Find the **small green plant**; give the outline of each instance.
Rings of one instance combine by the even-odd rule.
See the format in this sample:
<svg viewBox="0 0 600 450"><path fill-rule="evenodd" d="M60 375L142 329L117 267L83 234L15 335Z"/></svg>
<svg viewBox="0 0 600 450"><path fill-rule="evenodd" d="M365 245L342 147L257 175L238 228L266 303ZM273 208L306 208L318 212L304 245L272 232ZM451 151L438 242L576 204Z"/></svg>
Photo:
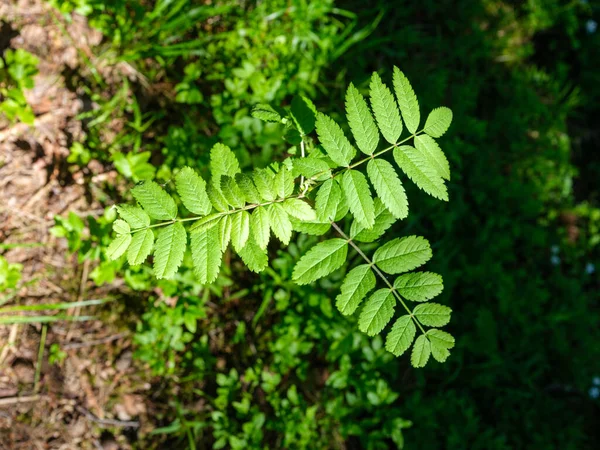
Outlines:
<svg viewBox="0 0 600 450"><path fill-rule="evenodd" d="M0 293L11 290L16 288L21 278L21 273L23 266L20 264L13 263L9 263L4 257L0 255Z"/></svg>
<svg viewBox="0 0 600 450"><path fill-rule="evenodd" d="M0 93L2 97L0 105L0 113L2 113L11 121L19 120L24 123L32 124L35 117L30 105L27 104L24 93L24 89L29 89L33 87L33 78L37 73L38 58L23 49L12 50L8 49L0 60Z"/></svg>
<svg viewBox="0 0 600 450"><path fill-rule="evenodd" d="M451 308L440 304L427 302L443 290L442 276L428 272L410 272L426 263L433 256L429 242L419 235L396 238L381 245L370 258L359 246L360 242L373 242L382 238L393 222L408 216L408 201L395 169L383 156L391 151L398 166L421 189L436 198L448 201L445 181L450 179L449 164L435 139L443 135L451 123L453 113L444 106L433 110L420 130L420 112L417 98L407 78L398 68L394 68L393 84L396 98L376 73L372 76L370 90L371 112L364 98L352 84L346 92L346 111L349 125L359 150L367 157L356 159L356 150L338 124L329 117L316 111L311 102L301 96L293 100L289 115L266 105L257 106L254 115L264 120L284 123L300 150L300 155L247 174L242 173L236 155L225 145L217 144L212 148L210 158L211 179L208 184L190 167L180 170L175 179L175 187L183 206L194 216L180 217L175 199L155 182L146 180L131 191L139 206L125 204L117 206L120 217L112 226L117 236L107 249L110 259L117 259L126 254L129 265L140 265L154 252L154 275L160 279L174 276L182 262L187 247L188 235L195 273L202 284L212 283L219 274L223 253L230 244L251 271L260 272L268 266L267 248L271 232L285 245L289 245L293 230L308 234L323 235L333 228L340 236L322 241L309 250L296 264L292 277L297 284L309 284L334 272L347 261L349 247L364 261L347 273L335 306L345 315L353 314L367 295L376 288L378 277L383 286L370 295L359 317L359 329L370 336L378 335L391 320L397 303L407 312L395 322L387 337L386 349L398 357L413 345L411 360L414 367L424 367L431 355L440 362L446 361L455 338L438 328L450 322ZM349 214L354 218L348 234L338 223ZM319 147L308 136L315 128L320 142ZM409 137L399 140L404 127L400 114L409 133ZM380 132L389 145L379 150ZM386 275L402 274L392 283ZM378 197L373 199L369 179ZM368 177L357 169L366 166ZM414 308L410 307L408 301L421 303Z"/></svg>

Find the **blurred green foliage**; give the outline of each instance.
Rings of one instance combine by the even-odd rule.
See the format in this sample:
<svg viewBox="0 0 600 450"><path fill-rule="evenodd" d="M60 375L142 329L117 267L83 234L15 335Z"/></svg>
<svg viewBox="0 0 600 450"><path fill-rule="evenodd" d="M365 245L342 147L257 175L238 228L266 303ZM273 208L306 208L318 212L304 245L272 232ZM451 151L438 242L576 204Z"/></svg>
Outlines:
<svg viewBox="0 0 600 450"><path fill-rule="evenodd" d="M31 108L28 104L24 94L24 89L31 89L34 85L34 77L37 73L38 58L23 49L7 49L0 59L0 113L4 115L9 121L13 122L18 120L24 123L33 124L35 117Z"/></svg>
<svg viewBox="0 0 600 450"><path fill-rule="evenodd" d="M272 247L272 268L259 276L249 274L233 257L215 284L199 287L188 267L170 281L153 281L147 268L122 267L104 256L114 211L85 223L73 218L58 219L55 233L68 237L71 250L97 262L91 278L99 284L121 277L138 300L137 355L158 378L156 395L170 404L157 417L162 426L151 436L139 436L141 448L403 448L441 449L579 449L600 447L598 394L592 380L600 375L600 280L600 238L598 126L600 33L594 29L600 5L593 1L530 0L525 2L490 0L396 2L350 0L237 2L228 0L205 7L203 2L177 0L149 2L79 0L53 3L64 13L81 12L106 36L96 52L109 65L128 64L121 83L110 83L91 65L80 81L98 108L85 114L87 140L74 146L70 163L85 164L94 158L113 165L124 178L133 182L153 177L167 183L172 169L186 164L205 171L210 147L218 139L231 146L246 166L263 166L293 150L276 124L263 124L249 115L252 104L286 105L294 94L308 95L322 111L338 114L343 110L343 87L351 81L363 90L371 73L397 65L409 76L427 110L436 98L453 109L455 119L444 146L454 174L450 187L451 204L442 207L407 185L409 198L417 199L411 218L396 225L395 232L424 234L437 245L432 269L445 276L444 300L456 312L452 327L458 344L447 364L416 371L384 351L380 338L371 339L356 331L355 322L336 313L331 300L342 279L333 277L310 288L289 283L293 263L310 245L312 238L301 238L284 252ZM108 205L118 200L114 187L102 187ZM116 123L121 131L106 135Z"/></svg>

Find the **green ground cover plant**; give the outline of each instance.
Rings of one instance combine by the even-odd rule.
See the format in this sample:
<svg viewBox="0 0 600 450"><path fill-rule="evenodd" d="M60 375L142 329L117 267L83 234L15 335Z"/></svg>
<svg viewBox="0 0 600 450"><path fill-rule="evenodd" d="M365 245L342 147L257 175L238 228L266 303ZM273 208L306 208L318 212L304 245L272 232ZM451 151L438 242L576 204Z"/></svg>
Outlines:
<svg viewBox="0 0 600 450"><path fill-rule="evenodd" d="M87 138L72 144L69 162L73 171L98 160L121 175L115 185L97 184L91 189L106 211L100 216L79 217L74 213L55 218L54 235L67 239L69 250L91 263L90 280L99 285L125 281L118 302L133 329L136 356L155 376L154 394L163 404L153 434L135 436L138 448L404 448L431 449L596 448L600 439L596 426L599 412L594 380L600 375L598 276L600 231L597 142L599 32L591 31L598 12L597 2L508 2L492 0L417 2L306 1L224 2L79 0L51 3L62 17L82 13L105 37L73 80L96 106L82 115Z"/></svg>

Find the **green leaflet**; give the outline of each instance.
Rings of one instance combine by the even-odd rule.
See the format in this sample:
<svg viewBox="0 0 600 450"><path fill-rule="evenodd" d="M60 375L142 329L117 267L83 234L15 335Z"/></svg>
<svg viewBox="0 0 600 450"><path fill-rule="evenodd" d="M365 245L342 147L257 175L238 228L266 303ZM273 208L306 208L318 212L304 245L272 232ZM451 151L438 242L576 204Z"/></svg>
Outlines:
<svg viewBox="0 0 600 450"><path fill-rule="evenodd" d="M117 236L110 244L107 249L107 256L112 260L116 260L126 252L131 242L132 238L131 234L123 234Z"/></svg>
<svg viewBox="0 0 600 450"><path fill-rule="evenodd" d="M448 333L438 329L429 329L426 334L429 339L431 346L431 351L434 358L435 359L440 362L444 362L450 354L449 349L453 348L455 344L454 337Z"/></svg>
<svg viewBox="0 0 600 450"><path fill-rule="evenodd" d="M393 83L399 106L406 126L410 133L415 134L418 128L420 120L420 114L418 100L410 83L404 74L396 67L394 67L393 74Z"/></svg>
<svg viewBox="0 0 600 450"><path fill-rule="evenodd" d="M408 215L408 201L403 187L392 165L388 162L382 159L373 159L368 162L367 168L367 172L372 183L379 197L390 212L398 219L405 219Z"/></svg>
<svg viewBox="0 0 600 450"><path fill-rule="evenodd" d="M291 171L286 168L282 166L279 171L275 175L273 182L273 187L275 191L277 198L284 199L291 195L292 195L294 187L294 178Z"/></svg>
<svg viewBox="0 0 600 450"><path fill-rule="evenodd" d="M331 177L331 171L327 162L322 159L314 157L308 157L304 158L299 158L293 161L294 167L293 172L294 176L302 175L308 178L315 176L317 181L322 181Z"/></svg>
<svg viewBox="0 0 600 450"><path fill-rule="evenodd" d="M245 197L243 193L233 178L225 175L221 177L221 181L220 186L221 192L227 203L235 208L242 208L245 204Z"/></svg>
<svg viewBox="0 0 600 450"><path fill-rule="evenodd" d="M219 221L222 216L216 212L215 214L211 214L203 217L195 222L189 229L190 233L201 232L213 227L217 225Z"/></svg>
<svg viewBox="0 0 600 450"><path fill-rule="evenodd" d="M254 241L259 248L264 249L267 247L270 236L270 215L268 211L265 207L258 207L252 212L250 220L250 228Z"/></svg>
<svg viewBox="0 0 600 450"><path fill-rule="evenodd" d="M331 227L331 223L327 222L326 223L317 221L309 222L298 221L298 220L292 218L291 220L294 230L303 233L316 236L321 236L328 232Z"/></svg>
<svg viewBox="0 0 600 450"><path fill-rule="evenodd" d="M118 234L129 234L130 232L130 228L129 224L125 221L120 219L118 219L113 222L113 230Z"/></svg>
<svg viewBox="0 0 600 450"><path fill-rule="evenodd" d="M423 154L430 166L434 168L438 175L443 179L450 180L450 167L446 157L437 143L433 138L427 135L418 135L414 140L416 149Z"/></svg>
<svg viewBox="0 0 600 450"><path fill-rule="evenodd" d="M380 289L374 292L366 303L359 317L359 329L368 335L373 336L381 332L393 316L395 301L394 296L391 290L387 289Z"/></svg>
<svg viewBox="0 0 600 450"><path fill-rule="evenodd" d="M303 136L310 133L314 130L315 126L316 109L312 101L303 96L295 95L291 103L290 114L296 126Z"/></svg>
<svg viewBox="0 0 600 450"><path fill-rule="evenodd" d="M347 274L341 287L341 292L336 299L336 306L341 313L345 315L350 315L354 313L362 300L375 286L376 280L371 268L367 263L354 268Z"/></svg>
<svg viewBox="0 0 600 450"><path fill-rule="evenodd" d="M378 248L373 257L373 262L383 271L390 274L395 274L409 271L426 263L432 257L432 252L428 241L422 237L416 236L410 236L402 238L397 238L390 241Z"/></svg>
<svg viewBox="0 0 600 450"><path fill-rule="evenodd" d="M283 209L291 216L299 220L304 221L309 221L316 220L316 213L308 203L304 201L297 198L291 198L286 200L282 203Z"/></svg>
<svg viewBox="0 0 600 450"><path fill-rule="evenodd" d="M229 210L229 206L227 201L221 192L220 187L214 186L214 182L210 184L207 189L207 194L212 204L217 211L224 212Z"/></svg>
<svg viewBox="0 0 600 450"><path fill-rule="evenodd" d="M158 220L174 220L177 216L177 208L173 198L156 183L152 181L146 181L133 188L131 192L134 197L140 204L147 214L151 217Z"/></svg>
<svg viewBox="0 0 600 450"><path fill-rule="evenodd" d="M255 169L252 177L258 191L260 195L263 200L269 202L274 201L276 197L273 187L273 180L274 176L270 169Z"/></svg>
<svg viewBox="0 0 600 450"><path fill-rule="evenodd" d="M135 229L144 228L150 225L150 218L146 212L140 207L123 204L124 205L117 205L116 207L119 214L121 218L125 220L130 226L131 228Z"/></svg>
<svg viewBox="0 0 600 450"><path fill-rule="evenodd" d="M221 218L218 229L219 231L219 241L221 245L221 251L224 252L229 244L231 239L232 227L232 219L230 215L226 215Z"/></svg>
<svg viewBox="0 0 600 450"><path fill-rule="evenodd" d="M250 214L246 211L241 211L236 213L231 216L232 227L231 236L231 241L234 249L238 253L246 244L248 240L250 232Z"/></svg>
<svg viewBox="0 0 600 450"><path fill-rule="evenodd" d="M293 228L287 213L280 204L276 203L270 205L268 208L269 214L270 226L274 234L284 245L288 245L292 235Z"/></svg>
<svg viewBox="0 0 600 450"><path fill-rule="evenodd" d="M373 227L369 229L363 226L358 222L356 220L352 222L350 233L351 238L356 241L363 242L372 242L380 238L391 225L396 222L397 219L390 213L379 198L375 198L374 204L375 212L375 218Z"/></svg>
<svg viewBox="0 0 600 450"><path fill-rule="evenodd" d="M317 116L316 127L317 133L321 144L331 159L339 166L348 166L356 154L356 150L354 149L338 124L329 117L319 112Z"/></svg>
<svg viewBox="0 0 600 450"><path fill-rule="evenodd" d="M247 242L245 246L238 252L243 261L250 270L257 273L261 272L267 267L268 263L268 256L265 249L261 249L254 241L251 237Z"/></svg>
<svg viewBox="0 0 600 450"><path fill-rule="evenodd" d="M370 96L371 106L380 130L386 141L392 144L396 143L402 132L402 122L396 101L388 87L382 81L378 74L374 72L371 79L370 88Z"/></svg>
<svg viewBox="0 0 600 450"><path fill-rule="evenodd" d="M424 325L438 327L446 325L450 320L452 311L450 307L435 303L426 303L417 305L413 311L413 315Z"/></svg>
<svg viewBox="0 0 600 450"><path fill-rule="evenodd" d="M177 191L185 207L191 212L203 216L209 214L212 209L212 205L206 192L206 183L194 170L189 167L184 167L177 175L175 181Z"/></svg>
<svg viewBox="0 0 600 450"><path fill-rule="evenodd" d="M318 190L315 202L315 207L318 219L324 222L334 220L342 195L341 190L338 184L335 180L330 178L321 185Z"/></svg>
<svg viewBox="0 0 600 450"><path fill-rule="evenodd" d="M440 330L434 329L430 329L426 334L430 341L431 351L433 357L439 362L443 363L450 355L449 349L454 346L454 339L451 335ZM442 336L435 334L431 334L437 332L442 334L446 336Z"/></svg>
<svg viewBox="0 0 600 450"><path fill-rule="evenodd" d="M154 273L157 278L171 278L176 272L182 261L186 246L187 237L185 229L179 221L160 230L156 243L154 253Z"/></svg>
<svg viewBox="0 0 600 450"><path fill-rule="evenodd" d="M309 284L323 277L328 275L342 266L346 260L348 243L345 239L334 238L317 244L308 251L295 265L292 276L293 280L298 284L302 285Z"/></svg>
<svg viewBox="0 0 600 450"><path fill-rule="evenodd" d="M191 250L194 272L200 283L205 284L209 284L215 281L219 272L222 260L222 252L218 226L202 232L191 234Z"/></svg>
<svg viewBox="0 0 600 450"><path fill-rule="evenodd" d="M424 367L427 363L429 359L431 352L430 342L425 335L420 335L417 339L414 344L411 356L411 363L415 368L419 368Z"/></svg>
<svg viewBox="0 0 600 450"><path fill-rule="evenodd" d="M127 255L128 263L132 266L138 265L143 263L151 252L154 244L154 235L151 229L137 232L133 235L131 243L128 249Z"/></svg>
<svg viewBox="0 0 600 450"><path fill-rule="evenodd" d="M355 170L347 170L342 177L342 189L351 212L359 223L366 228L371 228L374 224L374 204L366 178L362 173Z"/></svg>
<svg viewBox="0 0 600 450"><path fill-rule="evenodd" d="M240 172L239 163L235 155L228 146L217 142L212 148L210 154L210 166L212 181L218 187L220 183L221 176L235 177L236 174Z"/></svg>
<svg viewBox="0 0 600 450"><path fill-rule="evenodd" d="M393 354L397 357L403 354L411 345L415 337L416 332L416 328L412 319L409 315L405 315L397 319L391 330L388 334L386 340L386 350Z"/></svg>
<svg viewBox="0 0 600 450"><path fill-rule="evenodd" d="M253 204L257 204L261 203L261 198L259 193L251 178L248 175L241 173L235 175L235 180L238 186L243 194L245 198L246 202Z"/></svg>
<svg viewBox="0 0 600 450"><path fill-rule="evenodd" d="M251 115L256 118L263 121L268 122L272 122L277 123L281 122L282 118L281 116L274 108L267 104L257 104L252 108Z"/></svg>
<svg viewBox="0 0 600 450"><path fill-rule="evenodd" d="M360 150L367 155L372 155L376 149L379 141L379 133L365 100L358 90L351 83L348 88L346 94L345 102L347 118L353 135Z"/></svg>
<svg viewBox="0 0 600 450"><path fill-rule="evenodd" d="M441 276L435 273L429 272L416 272L399 276L394 282L394 286L400 295L409 300L421 302L429 300L440 294L443 289L443 281Z"/></svg>
<svg viewBox="0 0 600 450"><path fill-rule="evenodd" d="M425 133L432 137L437 138L441 137L445 133L449 127L452 121L453 116L452 112L449 108L445 107L439 107L432 110L428 116L424 128Z"/></svg>
<svg viewBox="0 0 600 450"><path fill-rule="evenodd" d="M443 180L438 174L436 169L430 165L425 155L412 146L404 145L394 149L393 154L397 164L418 187L434 197L448 202L448 195L446 187Z"/></svg>

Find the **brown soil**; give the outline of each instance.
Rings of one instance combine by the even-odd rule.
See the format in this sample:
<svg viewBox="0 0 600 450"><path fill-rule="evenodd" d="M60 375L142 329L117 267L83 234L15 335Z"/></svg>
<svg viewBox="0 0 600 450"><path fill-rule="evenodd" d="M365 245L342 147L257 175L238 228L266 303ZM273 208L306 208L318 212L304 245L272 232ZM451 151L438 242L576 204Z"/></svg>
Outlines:
<svg viewBox="0 0 600 450"><path fill-rule="evenodd" d="M76 115L87 107L80 92L68 87L67 74L85 69L77 49L92 56L88 49L102 38L77 15L69 25L58 17L40 0L0 0L0 17L4 22L0 34L0 52L7 47L27 49L41 59L35 88L26 94L36 116L34 125L13 124L0 120L0 242L7 244L36 244L36 246L18 246L2 252L9 262L23 264L23 280L18 294L3 306L65 302L108 297L115 286L95 287L87 281L91 268L88 263L79 264L75 255L68 254L65 240L53 237L48 231L54 224L53 217L73 210L81 216L102 214L104 209L92 201L87 187L90 181L111 180L115 174L94 161L85 170L74 170L66 161L72 143L82 138L82 126ZM74 316L102 313L104 319L81 322L59 322L48 325L43 357L38 359L43 328L41 324L0 325L0 449L129 449L138 435L149 429L148 412L152 408L147 399L150 385L144 371L132 360L130 333L113 312L113 318L106 310L73 308L67 313ZM51 345L56 343L65 354L64 358L49 363Z"/></svg>

